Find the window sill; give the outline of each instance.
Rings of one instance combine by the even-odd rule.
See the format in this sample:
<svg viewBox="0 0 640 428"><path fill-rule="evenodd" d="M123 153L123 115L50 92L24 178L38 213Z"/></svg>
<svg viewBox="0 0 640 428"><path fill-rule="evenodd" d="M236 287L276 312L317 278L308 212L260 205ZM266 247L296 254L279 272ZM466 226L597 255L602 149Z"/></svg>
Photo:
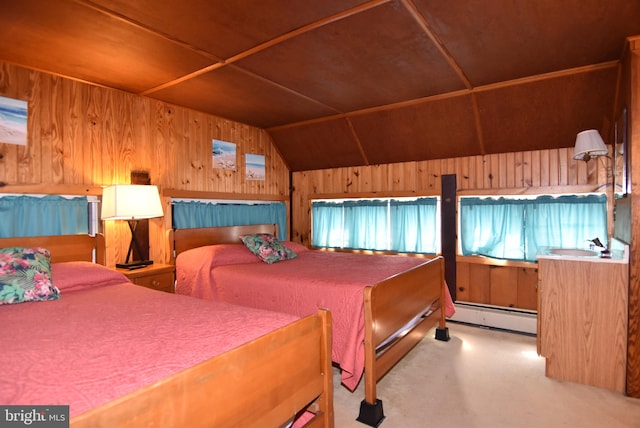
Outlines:
<svg viewBox="0 0 640 428"><path fill-rule="evenodd" d="M462 263L467 263L488 265L499 266L518 267L529 268L537 268L538 265L537 262L531 262L508 260L499 259L483 256L461 256L456 256L456 261Z"/></svg>

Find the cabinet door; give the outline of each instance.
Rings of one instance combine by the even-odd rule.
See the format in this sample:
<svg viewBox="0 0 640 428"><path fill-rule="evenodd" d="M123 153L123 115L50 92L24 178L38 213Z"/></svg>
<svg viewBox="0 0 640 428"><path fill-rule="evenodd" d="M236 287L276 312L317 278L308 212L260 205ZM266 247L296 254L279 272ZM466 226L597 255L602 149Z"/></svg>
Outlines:
<svg viewBox="0 0 640 428"><path fill-rule="evenodd" d="M497 306L510 307L512 308L517 306L518 276L517 268L513 267L491 266L490 273L490 304Z"/></svg>
<svg viewBox="0 0 640 428"><path fill-rule="evenodd" d="M539 326L540 354L546 358L546 373L549 377L606 388L620 392L624 392L626 367L627 294L627 265L619 263L539 259L540 284L538 292L540 297Z"/></svg>
<svg viewBox="0 0 640 428"><path fill-rule="evenodd" d="M538 299L537 295L538 281L538 269L534 268L517 268L518 275L517 282L517 303L516 307L523 309L534 310L538 311Z"/></svg>

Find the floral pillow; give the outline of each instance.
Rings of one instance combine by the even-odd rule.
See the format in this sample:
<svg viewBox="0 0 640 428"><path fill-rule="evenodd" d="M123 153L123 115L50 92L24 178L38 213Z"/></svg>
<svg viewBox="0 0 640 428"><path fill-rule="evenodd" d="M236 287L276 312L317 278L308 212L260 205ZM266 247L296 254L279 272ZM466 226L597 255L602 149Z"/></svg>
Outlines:
<svg viewBox="0 0 640 428"><path fill-rule="evenodd" d="M276 262L296 258L297 254L283 245L280 241L271 234L262 233L239 236L241 240L246 247L261 260L267 264L271 264Z"/></svg>
<svg viewBox="0 0 640 428"><path fill-rule="evenodd" d="M54 300L59 298L60 294L58 289L53 285L51 271L50 254L48 250L43 248L33 248L13 247L0 249L0 305L32 301Z"/></svg>

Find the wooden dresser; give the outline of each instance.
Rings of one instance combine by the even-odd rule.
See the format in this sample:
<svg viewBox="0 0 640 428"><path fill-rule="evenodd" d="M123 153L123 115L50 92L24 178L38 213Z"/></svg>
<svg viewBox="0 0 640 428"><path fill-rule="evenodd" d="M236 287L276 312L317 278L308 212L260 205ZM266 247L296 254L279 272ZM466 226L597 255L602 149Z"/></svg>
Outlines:
<svg viewBox="0 0 640 428"><path fill-rule="evenodd" d="M538 353L546 359L546 373L548 377L590 385L624 393L626 378L628 283L628 262L607 259L589 258L539 257Z"/></svg>

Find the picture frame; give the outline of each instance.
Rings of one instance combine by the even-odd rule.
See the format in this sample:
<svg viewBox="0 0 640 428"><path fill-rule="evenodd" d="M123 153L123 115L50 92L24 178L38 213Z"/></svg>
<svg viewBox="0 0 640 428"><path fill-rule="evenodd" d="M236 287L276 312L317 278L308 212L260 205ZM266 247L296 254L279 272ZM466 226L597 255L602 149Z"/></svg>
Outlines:
<svg viewBox="0 0 640 428"><path fill-rule="evenodd" d="M251 154L245 154L245 176L246 180L265 180L266 176L265 163L265 158L263 155Z"/></svg>
<svg viewBox="0 0 640 428"><path fill-rule="evenodd" d="M614 183L615 192L624 195L631 194L631 189L630 170L629 166L630 156L630 146L628 140L628 110L625 106L622 110L620 117L615 126L614 145L614 177L620 177L618 182Z"/></svg>
<svg viewBox="0 0 640 428"><path fill-rule="evenodd" d="M235 171L237 162L236 148L236 144L229 142L216 139L212 139L212 164L213 168Z"/></svg>
<svg viewBox="0 0 640 428"><path fill-rule="evenodd" d="M4 97L0 96L0 143L11 144L26 146L28 133L27 130L28 108L28 102L21 100Z"/></svg>

